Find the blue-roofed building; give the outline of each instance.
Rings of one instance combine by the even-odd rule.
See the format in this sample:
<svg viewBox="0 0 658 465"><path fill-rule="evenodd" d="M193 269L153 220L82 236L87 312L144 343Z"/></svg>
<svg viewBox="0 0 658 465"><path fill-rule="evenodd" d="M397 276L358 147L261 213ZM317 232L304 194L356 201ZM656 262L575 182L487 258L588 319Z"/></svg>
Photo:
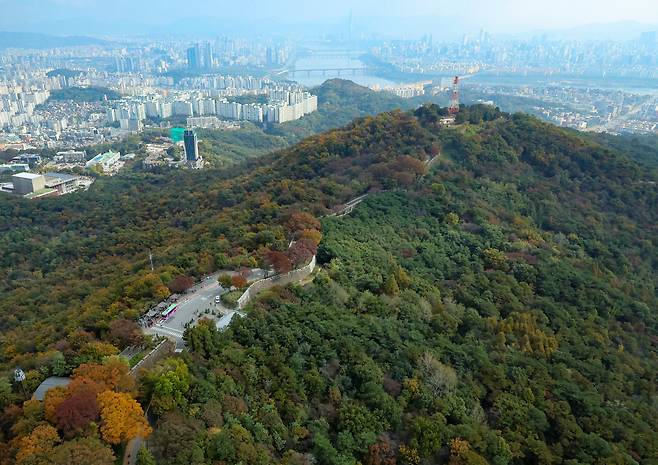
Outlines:
<svg viewBox="0 0 658 465"><path fill-rule="evenodd" d="M121 156L122 155L118 152L109 151L102 154L97 155L87 162L86 161L85 167L89 169L99 165L104 172L111 171L112 167L120 160Z"/></svg>

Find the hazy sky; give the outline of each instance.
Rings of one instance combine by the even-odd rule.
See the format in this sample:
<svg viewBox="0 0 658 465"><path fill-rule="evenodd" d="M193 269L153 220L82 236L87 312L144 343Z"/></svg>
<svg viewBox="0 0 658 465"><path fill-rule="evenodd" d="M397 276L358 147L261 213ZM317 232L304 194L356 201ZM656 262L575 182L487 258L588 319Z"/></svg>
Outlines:
<svg viewBox="0 0 658 465"><path fill-rule="evenodd" d="M97 23L115 22L117 30L125 29L129 24L164 27L185 18L218 18L224 20L234 19L262 21L268 19L289 24L306 22L333 23L346 20L349 10L353 12L355 25L372 23L374 18L390 18L385 27L394 27L394 19L399 18L408 27L416 20L419 29L426 29L433 19L442 26L466 29L484 27L493 32L523 32L536 29L566 28L593 23L627 21L658 24L658 0L393 0L229 0L0 0L0 28L7 30L32 30L37 27L64 33L68 27L73 34Z"/></svg>

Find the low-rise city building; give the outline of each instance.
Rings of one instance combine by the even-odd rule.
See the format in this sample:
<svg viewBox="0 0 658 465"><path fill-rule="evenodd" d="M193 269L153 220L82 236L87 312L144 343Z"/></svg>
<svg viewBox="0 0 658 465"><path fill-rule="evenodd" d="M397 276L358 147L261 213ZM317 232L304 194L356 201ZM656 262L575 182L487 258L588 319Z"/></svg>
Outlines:
<svg viewBox="0 0 658 465"><path fill-rule="evenodd" d="M29 164L25 163L9 163L7 164L0 164L0 173L11 172L24 172L29 171L30 167Z"/></svg>
<svg viewBox="0 0 658 465"><path fill-rule="evenodd" d="M45 187L57 190L58 195L64 195L78 190L80 186L80 178L79 176L62 173L48 172L44 174L45 180Z"/></svg>
<svg viewBox="0 0 658 465"><path fill-rule="evenodd" d="M60 160L65 163L86 163L86 151L67 150L69 151L61 151L56 153L57 157L60 157Z"/></svg>
<svg viewBox="0 0 658 465"><path fill-rule="evenodd" d="M86 161L85 168L90 169L96 167L100 167L101 171L107 174L110 174L114 172L118 169L117 166L120 162L121 154L118 152L108 151L108 152L97 155L87 162Z"/></svg>
<svg viewBox="0 0 658 465"><path fill-rule="evenodd" d="M46 188L46 178L42 175L33 173L25 172L12 175L13 190L15 194L24 195L36 193Z"/></svg>

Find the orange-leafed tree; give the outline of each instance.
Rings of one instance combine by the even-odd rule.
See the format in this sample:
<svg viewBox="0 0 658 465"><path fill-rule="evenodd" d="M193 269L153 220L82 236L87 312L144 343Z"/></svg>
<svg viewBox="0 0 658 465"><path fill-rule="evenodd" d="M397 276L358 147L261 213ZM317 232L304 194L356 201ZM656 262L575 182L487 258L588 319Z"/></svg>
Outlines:
<svg viewBox="0 0 658 465"><path fill-rule="evenodd" d="M369 447L368 454L365 461L365 465L396 465L396 454L387 438L380 438L379 441Z"/></svg>
<svg viewBox="0 0 658 465"><path fill-rule="evenodd" d="M56 423L56 419L55 412L57 407L69 396L69 390L65 387L56 387L48 390L45 395L44 400L44 415L45 419L52 423Z"/></svg>
<svg viewBox="0 0 658 465"><path fill-rule="evenodd" d="M99 363L106 357L118 354L118 349L113 345L109 343L98 341L92 341L82 346L78 352L79 357L88 362L97 362Z"/></svg>
<svg viewBox="0 0 658 465"><path fill-rule="evenodd" d="M320 230L321 226L320 222L316 217L309 213L305 212L293 212L287 220L285 225L289 232L297 234L304 230L314 229L315 230Z"/></svg>
<svg viewBox="0 0 658 465"><path fill-rule="evenodd" d="M321 241L322 237L322 233L319 231L315 229L305 229L299 233L299 238L302 239L307 239L314 243L317 247Z"/></svg>
<svg viewBox="0 0 658 465"><path fill-rule="evenodd" d="M232 286L233 286L240 289L247 287L248 281L247 283L247 279L243 276L241 275L236 275L232 276L231 281Z"/></svg>
<svg viewBox="0 0 658 465"><path fill-rule="evenodd" d="M56 429L50 425L45 424L36 427L29 435L23 437L19 440L18 451L16 457L16 465L27 464L36 464L47 463L55 445L60 442L60 438Z"/></svg>
<svg viewBox="0 0 658 465"><path fill-rule="evenodd" d="M96 395L108 389L104 385L93 380L83 377L77 377L72 379L67 388L67 397L81 390L88 391L93 391Z"/></svg>
<svg viewBox="0 0 658 465"><path fill-rule="evenodd" d="M144 412L138 402L126 393L119 393L111 391L104 391L98 395L98 402L100 407L101 423L101 434L104 440L110 444L119 444L135 437L147 437L152 431L144 416Z"/></svg>
<svg viewBox="0 0 658 465"><path fill-rule="evenodd" d="M109 357L104 360L103 364L83 364L74 371L74 378L84 378L96 382L104 388L103 390L113 390L123 392L132 392L135 388L135 382L133 377L129 373L129 364L123 359L117 356L115 357Z"/></svg>
<svg viewBox="0 0 658 465"><path fill-rule="evenodd" d="M451 465L487 465L488 463L485 459L476 452L472 450L468 441L460 438L455 438L450 441L450 458L448 464Z"/></svg>

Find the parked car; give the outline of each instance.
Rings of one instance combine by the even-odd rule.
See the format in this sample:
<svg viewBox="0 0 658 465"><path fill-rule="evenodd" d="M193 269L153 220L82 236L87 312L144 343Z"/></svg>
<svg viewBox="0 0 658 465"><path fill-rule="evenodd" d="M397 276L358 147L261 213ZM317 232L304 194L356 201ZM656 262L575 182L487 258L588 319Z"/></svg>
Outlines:
<svg viewBox="0 0 658 465"><path fill-rule="evenodd" d="M215 295L215 303L218 304L221 302L221 298L218 294L216 297Z"/></svg>

